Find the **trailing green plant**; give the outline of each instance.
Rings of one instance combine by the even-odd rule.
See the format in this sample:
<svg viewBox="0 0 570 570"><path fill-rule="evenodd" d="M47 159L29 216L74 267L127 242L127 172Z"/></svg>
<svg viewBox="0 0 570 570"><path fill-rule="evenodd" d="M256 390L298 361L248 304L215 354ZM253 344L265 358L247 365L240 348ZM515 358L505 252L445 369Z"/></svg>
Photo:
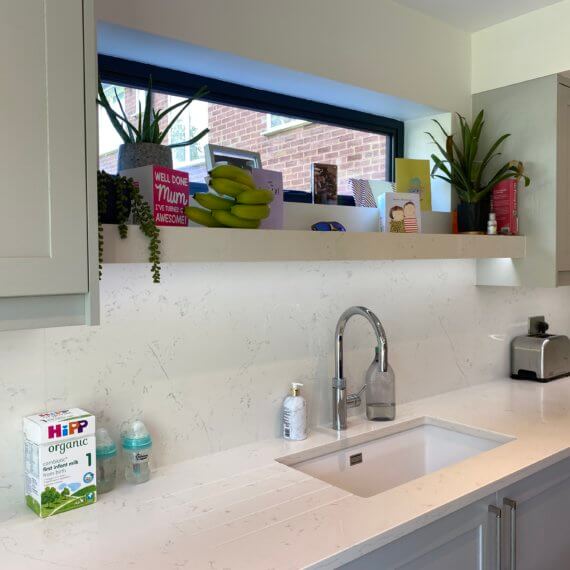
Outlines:
<svg viewBox="0 0 570 570"><path fill-rule="evenodd" d="M144 199L140 193L138 186L133 185L133 191L131 195L132 199L132 206L134 218L136 219L142 232L149 240L149 261L151 264L151 271L154 283L160 283L160 238L159 240L160 231L156 225L154 219L153 214L149 205Z"/></svg>
<svg viewBox="0 0 570 570"><path fill-rule="evenodd" d="M134 183L133 179L122 176L109 174L104 171L98 171L98 201L99 223L98 229L99 267L99 279L102 275L102 269L104 246L104 238L102 220L110 204L110 197L114 196L118 231L121 239L126 239L128 235L128 227L127 222L132 210L134 222L138 224L140 229L149 240L149 259L154 284L160 282L160 231L155 223L151 208L141 194L138 186Z"/></svg>
<svg viewBox="0 0 570 570"><path fill-rule="evenodd" d="M501 154L498 150L510 134L505 134L499 137L488 149L481 160L478 159L480 138L484 123L484 113L482 109L470 126L465 118L457 113L461 138L461 147L456 143L453 136L447 132L438 120L433 120L445 136L445 149L431 132L426 132L439 150L441 157L435 154L431 155L434 165L431 173L432 177L439 178L451 184L454 188L461 202L468 203L477 203L487 197L494 186L504 180L511 178L523 179L527 187L531 181L524 173L524 167L521 161L510 161L500 166L492 175L486 175L486 171L493 160Z"/></svg>
<svg viewBox="0 0 570 570"><path fill-rule="evenodd" d="M152 105L153 90L152 85L152 79L150 75L145 100L144 113L139 100L137 125L130 121L115 88L115 94L120 112L115 111L107 97L101 81L99 80L97 103L105 109L111 123L124 143L146 143L163 144L168 133L181 115L195 99L203 98L208 92L208 88L203 86L191 97L172 105L164 110L155 110ZM188 140L167 145L171 148L181 147L195 144L208 133L210 129L206 128ZM160 123L172 111L177 111L173 118L162 127Z"/></svg>

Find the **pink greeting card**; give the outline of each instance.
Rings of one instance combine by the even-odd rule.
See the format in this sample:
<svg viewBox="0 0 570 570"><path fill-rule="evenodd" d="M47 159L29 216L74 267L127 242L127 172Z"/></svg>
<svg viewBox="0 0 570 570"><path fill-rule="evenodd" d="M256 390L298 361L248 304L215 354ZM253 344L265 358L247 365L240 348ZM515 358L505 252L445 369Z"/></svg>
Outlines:
<svg viewBox="0 0 570 570"><path fill-rule="evenodd" d="M141 167L122 171L121 175L133 178L138 185L141 193L150 206L157 226L188 226L188 220L183 210L189 203L189 173L154 165Z"/></svg>

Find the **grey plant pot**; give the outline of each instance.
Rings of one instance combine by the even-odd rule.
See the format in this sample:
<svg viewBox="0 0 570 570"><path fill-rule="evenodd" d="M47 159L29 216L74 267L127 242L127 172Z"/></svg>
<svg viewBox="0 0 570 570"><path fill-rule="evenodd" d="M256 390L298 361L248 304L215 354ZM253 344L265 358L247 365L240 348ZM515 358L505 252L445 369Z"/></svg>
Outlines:
<svg viewBox="0 0 570 570"><path fill-rule="evenodd" d="M123 144L119 147L118 162L118 170L122 171L127 169L136 168L149 165L155 165L169 168L173 168L172 153L171 148L163 145L143 142L144 143L127 143Z"/></svg>

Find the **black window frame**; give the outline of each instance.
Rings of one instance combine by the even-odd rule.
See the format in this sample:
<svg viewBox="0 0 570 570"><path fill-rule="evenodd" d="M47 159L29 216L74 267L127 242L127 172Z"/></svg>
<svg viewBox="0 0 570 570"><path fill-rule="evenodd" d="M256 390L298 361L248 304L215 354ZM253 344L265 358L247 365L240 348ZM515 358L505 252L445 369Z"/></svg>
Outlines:
<svg viewBox="0 0 570 570"><path fill-rule="evenodd" d="M182 97L189 97L205 84L210 92L203 99L208 102L229 105L254 111L279 115L371 133L388 136L386 164L386 177L388 181L394 181L395 173L395 159L403 157L404 149L404 123L395 119L310 100L254 88L173 69L106 55L98 54L99 78L105 83L110 83L145 90L148 86L148 77L152 76L153 86L155 90Z"/></svg>

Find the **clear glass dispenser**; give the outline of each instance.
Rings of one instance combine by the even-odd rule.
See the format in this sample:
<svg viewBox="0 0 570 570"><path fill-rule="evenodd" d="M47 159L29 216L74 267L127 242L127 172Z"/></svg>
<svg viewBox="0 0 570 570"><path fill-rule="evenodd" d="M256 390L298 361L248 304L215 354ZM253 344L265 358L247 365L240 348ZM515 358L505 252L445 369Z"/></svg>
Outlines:
<svg viewBox="0 0 570 570"><path fill-rule="evenodd" d="M395 376L391 365L386 372L382 372L379 360L379 350L376 346L375 358L368 368L365 379L366 385L365 394L367 419L375 421L390 421L395 419Z"/></svg>

